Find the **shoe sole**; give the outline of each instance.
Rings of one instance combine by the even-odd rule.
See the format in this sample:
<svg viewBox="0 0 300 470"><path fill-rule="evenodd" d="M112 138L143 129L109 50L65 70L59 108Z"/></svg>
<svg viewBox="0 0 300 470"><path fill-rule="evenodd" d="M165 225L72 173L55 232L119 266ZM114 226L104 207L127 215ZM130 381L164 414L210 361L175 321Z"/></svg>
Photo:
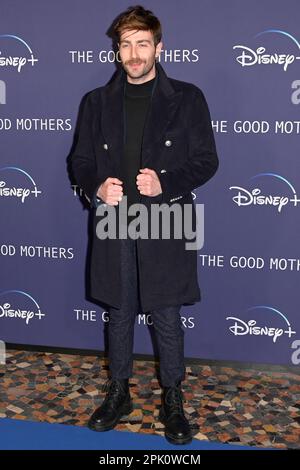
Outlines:
<svg viewBox="0 0 300 470"><path fill-rule="evenodd" d="M132 401L129 403L125 404L119 413L114 421L104 426L98 425L95 423L88 423L88 428L94 431L102 432L103 431L107 431L113 429L119 422L122 418L129 415L133 410L133 406Z"/></svg>
<svg viewBox="0 0 300 470"><path fill-rule="evenodd" d="M168 442L172 444L179 445L183 445L188 444L192 442L192 437L190 437L183 439L175 438L175 437L170 435L170 434L165 433L165 437Z"/></svg>

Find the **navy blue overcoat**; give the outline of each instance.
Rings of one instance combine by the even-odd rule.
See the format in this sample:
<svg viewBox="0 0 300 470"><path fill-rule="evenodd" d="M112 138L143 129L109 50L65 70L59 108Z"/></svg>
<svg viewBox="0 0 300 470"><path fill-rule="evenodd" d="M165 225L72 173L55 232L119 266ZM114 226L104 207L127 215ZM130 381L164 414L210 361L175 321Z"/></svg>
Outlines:
<svg viewBox="0 0 300 470"><path fill-rule="evenodd" d="M150 106L145 125L141 155L142 168L149 168L155 170L161 182L162 195L154 197L141 195L140 201L150 209L152 203L168 204L192 204L193 224L194 229L196 212L192 195L192 191L207 182L215 173L218 167L218 161L210 114L203 92L195 85L168 77L160 63L156 62L156 76ZM121 303L120 252L120 239L99 239L96 235L96 226L98 219L93 201L95 193L100 184L108 177L120 177L120 172L124 138L123 94L126 78L125 70L121 68L109 83L93 90L87 94L80 123L77 143L71 157L71 167L76 181L90 201L94 228L91 253L90 272L91 296L101 302L119 308ZM171 305L196 303L201 299L197 269L197 250L186 250L186 237L181 239L161 237L157 239L137 239L137 247L141 302L143 313L155 308Z"/></svg>

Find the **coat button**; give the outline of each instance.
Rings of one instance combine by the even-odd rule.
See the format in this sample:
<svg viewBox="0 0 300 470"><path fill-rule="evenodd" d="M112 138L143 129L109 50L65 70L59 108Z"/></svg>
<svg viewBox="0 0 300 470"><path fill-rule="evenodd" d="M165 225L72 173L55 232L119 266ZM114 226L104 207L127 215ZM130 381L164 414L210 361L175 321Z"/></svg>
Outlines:
<svg viewBox="0 0 300 470"><path fill-rule="evenodd" d="M159 172L164 173L167 171L165 169L160 169L162 170Z"/></svg>
<svg viewBox="0 0 300 470"><path fill-rule="evenodd" d="M105 143L104 143L103 147L106 151L108 149L108 145Z"/></svg>
<svg viewBox="0 0 300 470"><path fill-rule="evenodd" d="M172 141L170 140L166 140L165 143L165 145L169 147L170 146L172 145Z"/></svg>

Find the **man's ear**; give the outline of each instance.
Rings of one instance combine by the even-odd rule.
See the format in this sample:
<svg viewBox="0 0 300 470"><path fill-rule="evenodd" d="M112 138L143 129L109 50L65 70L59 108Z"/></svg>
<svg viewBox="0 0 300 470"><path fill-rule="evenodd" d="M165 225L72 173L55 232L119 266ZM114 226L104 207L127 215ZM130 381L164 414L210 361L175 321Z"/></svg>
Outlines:
<svg viewBox="0 0 300 470"><path fill-rule="evenodd" d="M163 42L161 41L157 44L156 49L155 56L157 57L159 56L161 51L163 47Z"/></svg>

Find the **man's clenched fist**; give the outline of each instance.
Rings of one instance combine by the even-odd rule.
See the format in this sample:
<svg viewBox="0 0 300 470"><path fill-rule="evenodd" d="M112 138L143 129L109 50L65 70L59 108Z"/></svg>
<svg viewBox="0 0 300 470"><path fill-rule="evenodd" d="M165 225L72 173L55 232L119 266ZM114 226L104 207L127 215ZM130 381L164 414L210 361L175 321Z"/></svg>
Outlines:
<svg viewBox="0 0 300 470"><path fill-rule="evenodd" d="M139 190L140 194L154 197L162 193L162 190L160 182L158 177L155 171L151 169L147 168L143 168L145 169L140 169L141 174L137 175L136 181L138 190Z"/></svg>
<svg viewBox="0 0 300 470"><path fill-rule="evenodd" d="M118 204L122 199L123 194L123 190L122 186L123 182L117 178L112 177L108 177L99 187L99 188L97 192L97 196L103 200L103 201L109 205L118 205Z"/></svg>

